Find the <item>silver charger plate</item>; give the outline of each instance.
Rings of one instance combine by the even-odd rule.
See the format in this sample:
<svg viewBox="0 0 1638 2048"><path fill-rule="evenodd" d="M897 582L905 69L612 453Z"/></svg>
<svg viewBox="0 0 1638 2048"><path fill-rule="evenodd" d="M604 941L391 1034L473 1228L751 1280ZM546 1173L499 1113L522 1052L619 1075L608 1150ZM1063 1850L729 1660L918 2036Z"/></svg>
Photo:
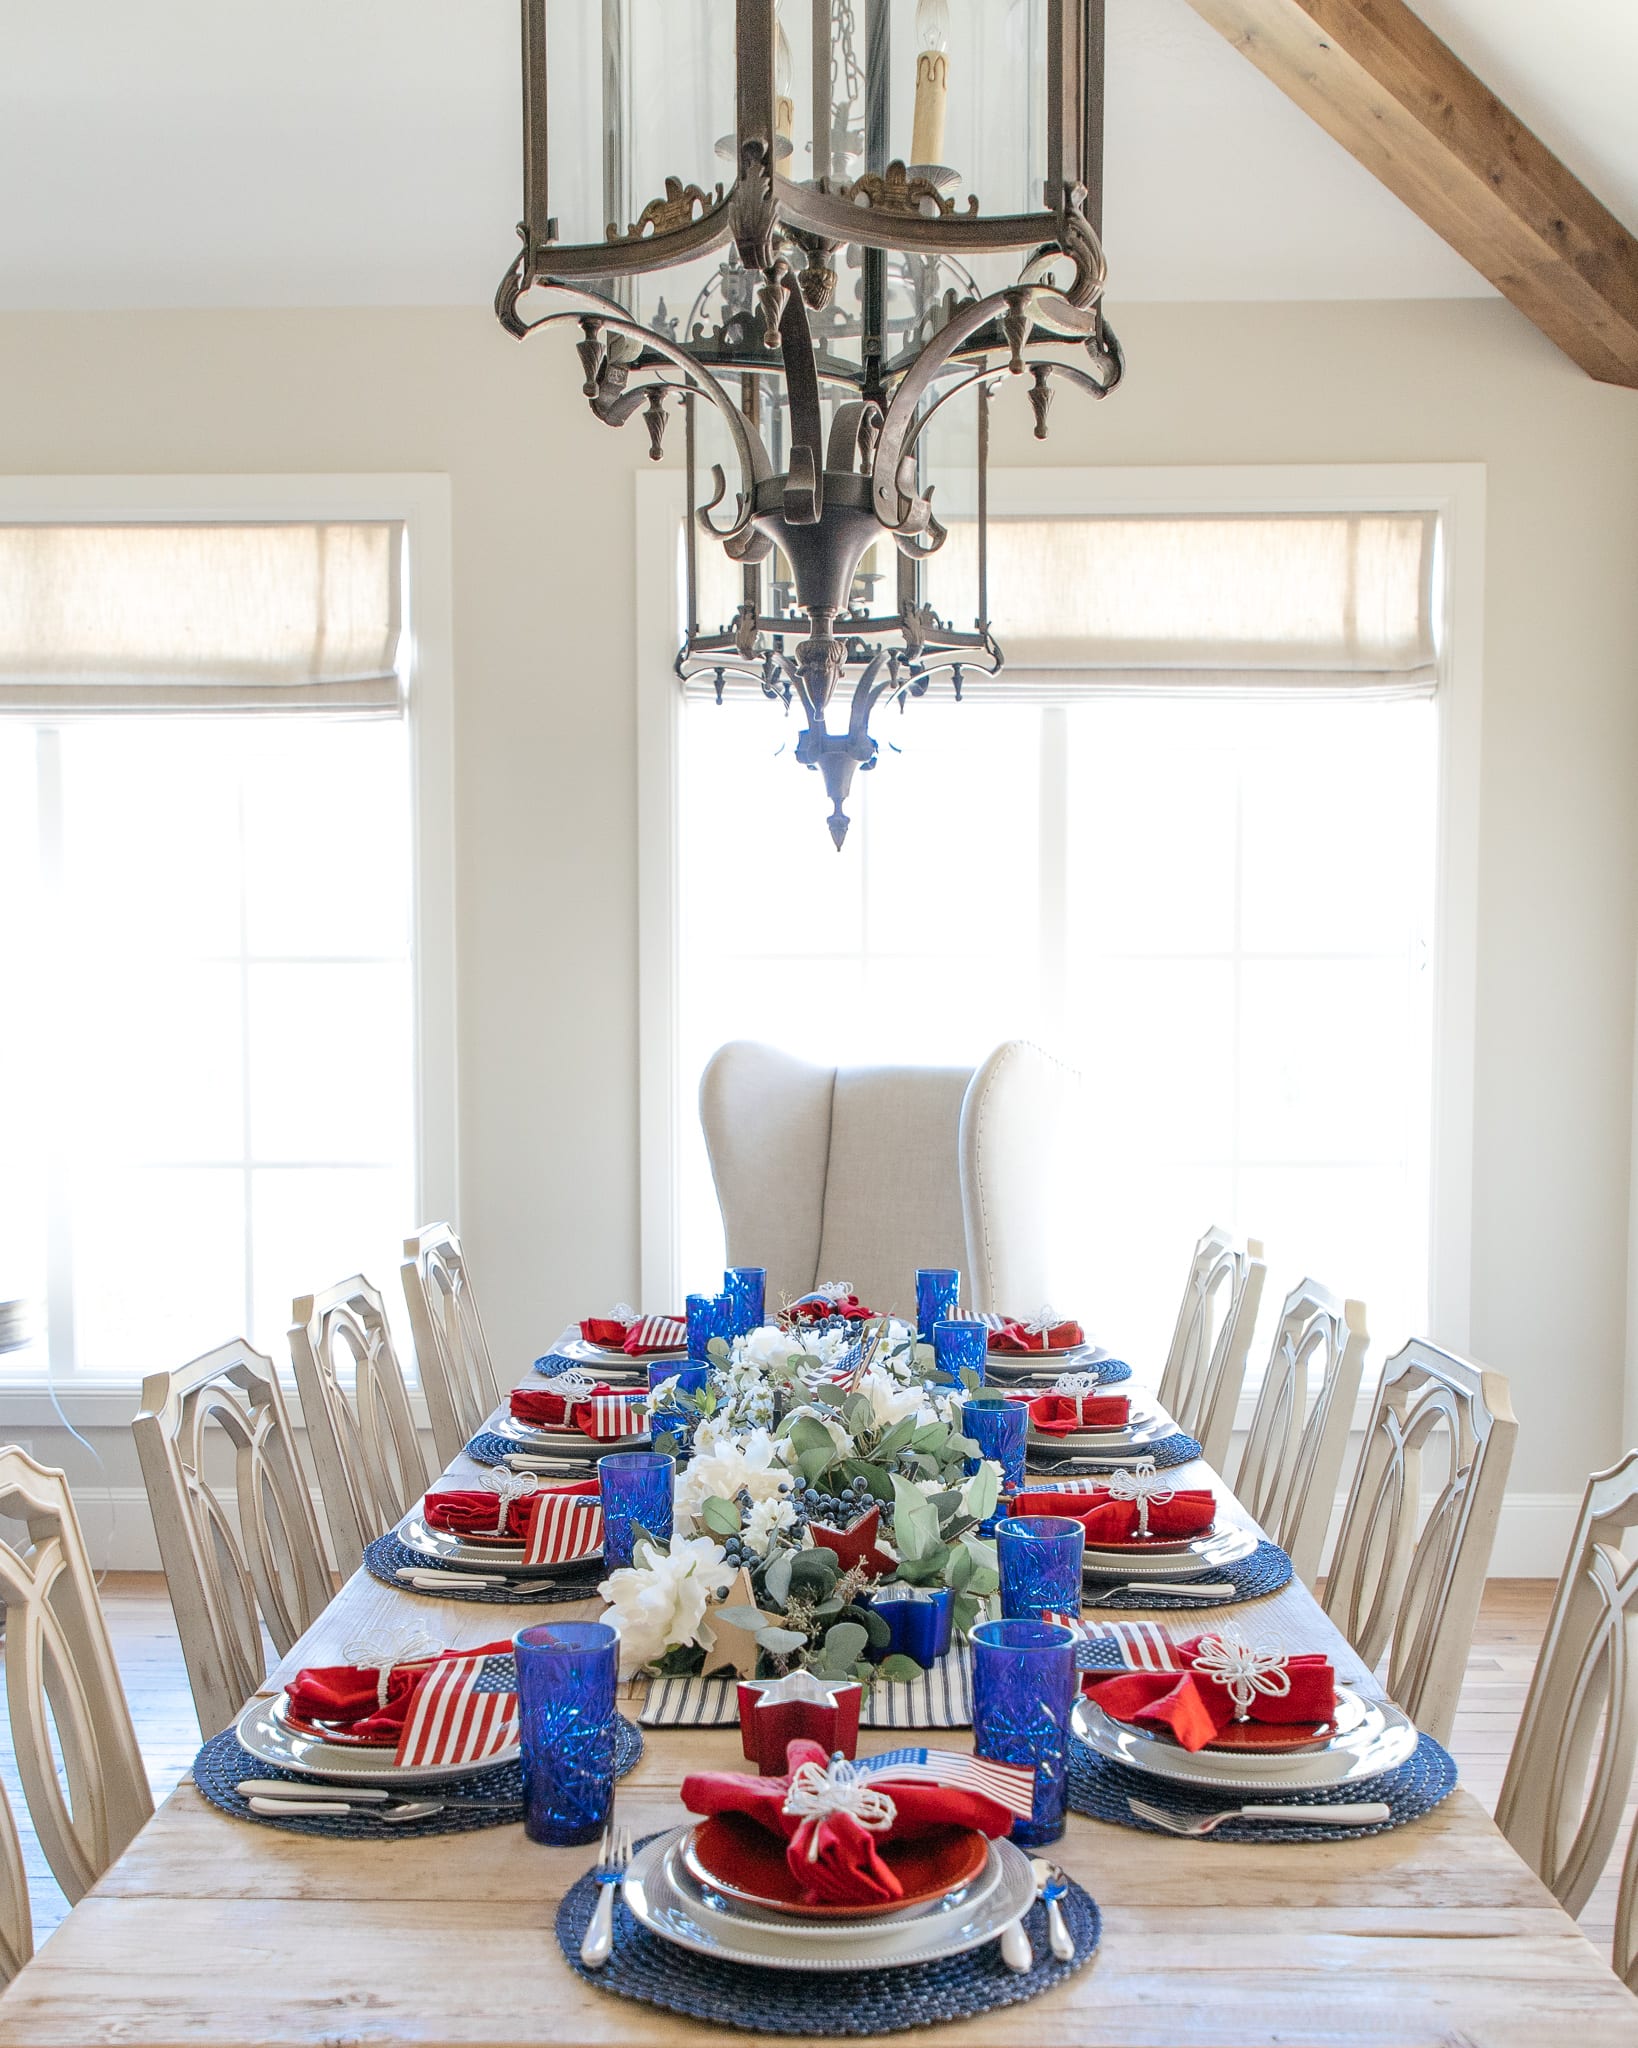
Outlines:
<svg viewBox="0 0 1638 2048"><path fill-rule="evenodd" d="M1087 1697L1077 1700L1072 1715L1072 1731L1096 1753L1149 1776L1227 1793L1274 1793L1336 1788L1373 1778L1406 1762L1419 1740L1415 1725L1392 1703L1367 1700L1350 1686L1338 1685L1337 1732L1320 1746L1282 1753L1217 1751L1189 1752L1161 1736L1113 1719Z"/></svg>
<svg viewBox="0 0 1638 2048"><path fill-rule="evenodd" d="M606 1454L649 1449L651 1438L647 1431L619 1439L597 1440L589 1438L577 1431L564 1432L543 1428L520 1421L503 1410L489 1424L491 1433L518 1444L519 1449L541 1456L550 1456L592 1464Z"/></svg>
<svg viewBox="0 0 1638 2048"><path fill-rule="evenodd" d="M622 1897L634 1917L655 1936L702 1955L757 1967L832 1972L902 1966L964 1954L997 1936L1030 1906L1036 1894L1030 1860L1008 1840L991 1843L991 1856L1000 1865L996 1885L977 1903L943 1915L916 1915L847 1923L855 1938L847 1945L791 1916L754 1921L705 1905L670 1855L691 1829L685 1826L654 1839L635 1854L623 1882Z"/></svg>
<svg viewBox="0 0 1638 2048"><path fill-rule="evenodd" d="M1071 1456L1083 1453L1101 1455L1130 1453L1135 1456L1141 1455L1143 1447L1164 1440L1177 1432L1171 1419L1153 1411L1136 1412L1126 1425L1087 1429L1064 1435L1039 1432L1032 1422L1027 1433L1027 1449L1032 1452L1055 1453Z"/></svg>
<svg viewBox="0 0 1638 2048"><path fill-rule="evenodd" d="M1252 1555L1259 1540L1253 1529L1227 1526L1178 1546L1168 1544L1163 1550L1149 1551L1087 1545L1083 1554L1083 1578L1088 1580L1153 1578L1182 1582L1192 1577L1207 1576Z"/></svg>
<svg viewBox="0 0 1638 2048"><path fill-rule="evenodd" d="M972 1913L1000 1882L1002 1864L992 1852L976 1876L944 1897L902 1909L885 1908L882 1914L859 1919L801 1921L797 1923L816 1940L854 1940L860 1928L874 1928L890 1918L897 1927L924 1918L945 1917L955 1912ZM666 1855L665 1872L671 1882L706 1909L726 1919L735 1919L748 1926L788 1929L794 1917L773 1907L760 1906L720 1891L692 1851L694 1829L690 1828Z"/></svg>
<svg viewBox="0 0 1638 2048"><path fill-rule="evenodd" d="M601 1569L601 1554L562 1565L528 1565L523 1562L523 1543L483 1544L468 1542L456 1533L429 1526L418 1510L412 1510L395 1529L396 1538L407 1548L426 1557L429 1563L439 1567L481 1573L535 1577L568 1577L582 1573L597 1574Z"/></svg>
<svg viewBox="0 0 1638 2048"><path fill-rule="evenodd" d="M320 1737L299 1732L288 1720L286 1694L252 1697L236 1719L235 1733L242 1746L260 1762L321 1781L391 1788L435 1783L473 1775L473 1765L396 1766L393 1749L328 1743ZM480 1768L493 1768L515 1761L520 1750L515 1744Z"/></svg>
<svg viewBox="0 0 1638 2048"><path fill-rule="evenodd" d="M619 1350L604 1349L578 1336L553 1347L547 1355L570 1364L597 1371L606 1376L627 1373L640 1377L646 1385L649 1364L675 1362L679 1367L688 1363L686 1345L674 1351L653 1352L638 1356Z"/></svg>

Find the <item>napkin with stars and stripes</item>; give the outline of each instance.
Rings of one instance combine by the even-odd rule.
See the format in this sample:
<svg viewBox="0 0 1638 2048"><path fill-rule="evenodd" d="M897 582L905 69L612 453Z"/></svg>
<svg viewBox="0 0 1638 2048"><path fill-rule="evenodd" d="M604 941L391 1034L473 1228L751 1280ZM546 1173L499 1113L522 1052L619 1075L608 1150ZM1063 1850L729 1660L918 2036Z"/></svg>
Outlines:
<svg viewBox="0 0 1638 2048"><path fill-rule="evenodd" d="M455 1766L471 1768L495 1761L518 1744L519 1709L514 1657L482 1650L441 1653L414 1693L394 1758L399 1767Z"/></svg>
<svg viewBox="0 0 1638 2048"><path fill-rule="evenodd" d="M527 1520L524 1533L524 1564L529 1567L583 1561L600 1555L603 1545L603 1516L597 1480L575 1485L540 1489L526 1500Z"/></svg>
<svg viewBox="0 0 1638 2048"><path fill-rule="evenodd" d="M1068 1627L1079 1641L1109 1646L1118 1654L1124 1668L1146 1671L1180 1671L1188 1667L1175 1644L1158 1625L1147 1621L1114 1621L1084 1620L1064 1612L1048 1611L1041 1618Z"/></svg>

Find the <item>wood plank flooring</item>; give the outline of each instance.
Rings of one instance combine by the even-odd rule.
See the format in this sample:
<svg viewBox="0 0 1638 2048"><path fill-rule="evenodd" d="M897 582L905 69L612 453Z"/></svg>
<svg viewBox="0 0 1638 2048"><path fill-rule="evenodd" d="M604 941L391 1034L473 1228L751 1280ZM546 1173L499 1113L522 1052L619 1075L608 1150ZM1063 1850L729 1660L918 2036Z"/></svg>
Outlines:
<svg viewBox="0 0 1638 2048"><path fill-rule="evenodd" d="M1548 1580L1491 1580L1487 1585L1451 1744L1467 1786L1488 1810L1494 1809L1554 1589ZM163 1579L158 1574L109 1574L101 1587L115 1649L157 1804L186 1773L199 1743L197 1723ZM44 1940L68 1909L28 1834L3 1719L0 1715L0 1777L22 1823L38 1941ZM1612 1939L1619 1857L1581 1918L1593 1943L1607 1953Z"/></svg>

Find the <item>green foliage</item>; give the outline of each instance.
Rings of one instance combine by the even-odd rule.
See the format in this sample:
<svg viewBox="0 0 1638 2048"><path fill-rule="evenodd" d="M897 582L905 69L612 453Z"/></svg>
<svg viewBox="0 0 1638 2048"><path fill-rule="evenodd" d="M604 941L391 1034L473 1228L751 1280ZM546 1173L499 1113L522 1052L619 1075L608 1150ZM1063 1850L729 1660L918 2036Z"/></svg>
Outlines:
<svg viewBox="0 0 1638 2048"><path fill-rule="evenodd" d="M737 1503L715 1496L706 1498L700 1512L700 1518L707 1530L718 1538L739 1533L742 1523L741 1511Z"/></svg>

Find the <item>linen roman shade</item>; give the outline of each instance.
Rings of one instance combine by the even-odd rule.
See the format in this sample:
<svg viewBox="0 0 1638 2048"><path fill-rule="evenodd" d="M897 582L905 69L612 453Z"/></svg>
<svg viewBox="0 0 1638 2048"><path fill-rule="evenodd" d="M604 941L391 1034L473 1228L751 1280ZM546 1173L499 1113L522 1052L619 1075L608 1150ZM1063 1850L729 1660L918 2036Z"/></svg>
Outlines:
<svg viewBox="0 0 1638 2048"><path fill-rule="evenodd" d="M357 716L397 716L401 707L401 527L395 522L0 525L0 711L38 716L103 711L185 713L315 711Z"/></svg>
<svg viewBox="0 0 1638 2048"><path fill-rule="evenodd" d="M990 519L987 578L993 627L1007 660L1000 677L965 674L964 694L1043 702L1067 701L1101 692L1274 690L1427 694L1436 680L1433 605L1436 515L1420 511L1301 514L1116 515ZM936 610L958 628L971 623L977 587L977 527L971 520L951 520L945 545L925 564L925 594ZM701 544L702 607L720 602L725 620L737 601L738 571L710 560L721 550ZM877 566L891 574L892 550L882 542ZM710 692L709 676L690 682L690 692Z"/></svg>

